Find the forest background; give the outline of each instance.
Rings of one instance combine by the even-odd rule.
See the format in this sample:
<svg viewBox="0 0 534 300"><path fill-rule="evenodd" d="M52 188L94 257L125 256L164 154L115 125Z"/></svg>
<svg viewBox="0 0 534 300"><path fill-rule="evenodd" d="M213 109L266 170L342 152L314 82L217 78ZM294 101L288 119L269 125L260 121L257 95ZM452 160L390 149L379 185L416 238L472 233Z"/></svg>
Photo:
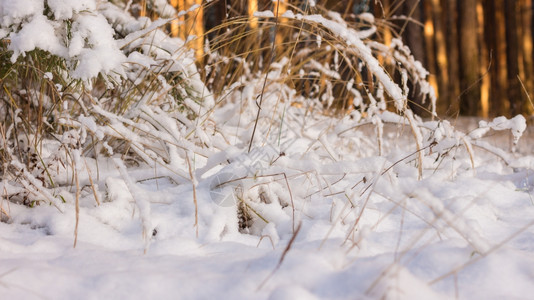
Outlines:
<svg viewBox="0 0 534 300"><path fill-rule="evenodd" d="M314 1L315 6L338 12L347 22L351 22L361 12L371 12L381 25L377 32L378 38L388 45L395 38L401 37L405 45L409 47L416 60L420 61L430 74L428 80L435 90L438 101L437 113L442 117L454 118L459 115L477 116L486 118L502 115L509 117L518 114L531 115L534 108L528 96L534 88L533 26L532 0L349 0L331 1ZM196 49L198 58L202 57L208 32L211 40L216 34L215 28L237 17L250 16L249 29L254 30L262 26L253 15L254 11L272 10L280 16L291 7L306 9L307 1L283 1L277 6L277 1L261 0L218 0L207 2L199 0L170 0L169 3L181 12L199 4L199 8L177 17L170 29L174 35L184 38L191 35L199 37L191 45ZM155 1L143 0L135 2L140 16L158 17L151 11ZM418 99L417 89L413 89L411 105L415 112L423 115L426 110L422 99ZM276 40L279 46L292 37L278 30ZM351 102L342 100L345 109ZM282 26L284 20L280 18Z"/></svg>

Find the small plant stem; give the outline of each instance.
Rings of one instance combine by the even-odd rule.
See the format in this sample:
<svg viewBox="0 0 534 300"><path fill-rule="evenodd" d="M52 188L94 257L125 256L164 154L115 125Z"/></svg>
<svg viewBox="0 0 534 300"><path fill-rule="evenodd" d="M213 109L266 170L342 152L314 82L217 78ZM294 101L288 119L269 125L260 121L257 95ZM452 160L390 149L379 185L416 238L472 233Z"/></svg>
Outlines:
<svg viewBox="0 0 534 300"><path fill-rule="evenodd" d="M253 130L248 149L248 153L250 153L257 127L258 122L260 117L265 90L268 76L269 69L273 61L274 61L276 44L273 38L271 46L271 55L270 59L268 63L265 67L265 75L259 99L259 102L257 102L258 110L254 125ZM280 0L276 2L275 25L274 32L274 36L276 36L278 30L279 22L278 14L279 10Z"/></svg>
<svg viewBox="0 0 534 300"><path fill-rule="evenodd" d="M196 233L197 239L199 234L198 225L198 204L196 192L196 184L195 179L193 175L191 164L188 154L186 150L186 160L188 165L188 169L193 189L193 197L195 208L195 221L194 226L196 229Z"/></svg>

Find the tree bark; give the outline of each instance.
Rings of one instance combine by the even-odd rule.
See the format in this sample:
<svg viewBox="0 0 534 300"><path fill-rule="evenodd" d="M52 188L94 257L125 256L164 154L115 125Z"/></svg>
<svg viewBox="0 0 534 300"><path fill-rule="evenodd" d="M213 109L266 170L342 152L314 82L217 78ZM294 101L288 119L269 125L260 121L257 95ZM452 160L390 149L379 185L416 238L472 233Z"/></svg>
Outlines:
<svg viewBox="0 0 534 300"><path fill-rule="evenodd" d="M469 115L473 116L478 115L480 106L480 84L476 82L479 80L479 55L477 39L477 27L476 0L464 0L460 2L459 11L459 21L461 30L460 35L460 68L461 88L462 92L460 102L461 113L465 115Z"/></svg>
<svg viewBox="0 0 534 300"><path fill-rule="evenodd" d="M437 60L437 70L436 76L439 76L438 84L439 94L439 103L442 103L437 110L444 111L450 104L450 98L448 69L447 52L445 39L442 8L439 0L432 0L432 12L434 17L435 39L435 44Z"/></svg>
<svg viewBox="0 0 534 300"><path fill-rule="evenodd" d="M493 6L489 13L494 15L494 22L491 22L489 32L494 40L493 48L495 60L493 60L495 71L491 74L494 74L496 83L495 87L493 100L491 104L492 110L492 115L502 115L508 113L510 105L507 92L508 86L506 52L506 46L507 42L506 38L504 4L503 1L497 0L487 0Z"/></svg>
<svg viewBox="0 0 534 300"><path fill-rule="evenodd" d="M415 21L406 21L405 32L404 30L403 36L415 59L419 61L424 64L425 60L425 56L424 37L423 27L417 22L422 21L422 7L419 0L406 0L404 7L404 14Z"/></svg>
<svg viewBox="0 0 534 300"><path fill-rule="evenodd" d="M484 38L484 25L486 22L484 16L483 5L482 0L477 0L477 20L478 24L477 31L477 40L480 47L480 69L479 71L481 83L480 89L481 93L480 104L480 110L479 115L483 118L489 118L489 99L491 79L488 71L488 67L490 63L489 58L489 54L487 45Z"/></svg>
<svg viewBox="0 0 534 300"><path fill-rule="evenodd" d="M458 44L459 40L458 31L458 10L457 2L446 0L442 2L444 8L443 9L446 13L446 41L448 57L448 68L449 86L448 88L450 96L449 106L445 112L447 116L456 117L459 113L460 82L460 73L459 66L460 62L459 57L459 49Z"/></svg>
<svg viewBox="0 0 534 300"><path fill-rule="evenodd" d="M437 75L437 66L435 46L435 35L434 18L433 9L431 1L423 1L422 5L424 10L424 30L425 44L426 56L425 54L426 61L425 65L430 74L427 79L430 84L435 90L436 97L439 97L440 90L438 86Z"/></svg>
<svg viewBox="0 0 534 300"><path fill-rule="evenodd" d="M522 113L524 105L521 95L521 88L520 83L517 77L519 73L518 57L519 53L518 48L518 41L517 24L516 20L517 16L516 11L516 0L505 0L505 7L506 29L506 61L508 68L507 80L509 84L508 93L510 100L510 113L514 115Z"/></svg>
<svg viewBox="0 0 534 300"><path fill-rule="evenodd" d="M520 0L519 7L519 13L521 17L521 26L517 26L520 30L520 53L521 63L519 64L520 68L520 77L526 89L521 92L525 103L524 112L529 115L533 113L534 109L533 105L528 100L528 95L525 93L532 93L534 89L533 75L534 71L533 60L533 53L532 20L533 16L532 11L532 0Z"/></svg>

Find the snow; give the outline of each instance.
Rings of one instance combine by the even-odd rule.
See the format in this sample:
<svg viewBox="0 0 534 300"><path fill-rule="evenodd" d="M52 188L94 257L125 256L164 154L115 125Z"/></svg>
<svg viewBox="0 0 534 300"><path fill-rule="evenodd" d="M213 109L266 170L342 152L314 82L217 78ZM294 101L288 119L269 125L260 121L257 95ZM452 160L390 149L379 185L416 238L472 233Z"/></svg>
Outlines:
<svg viewBox="0 0 534 300"><path fill-rule="evenodd" d="M9 37L10 41L8 49L13 52L10 60L14 63L20 57L33 50L40 49L64 59L71 64L73 69L70 75L75 78L82 79L88 81L100 74L110 74L114 72L123 76L122 64L125 60L125 56L119 49L118 44L114 37L114 31L102 14L95 13L97 8L94 0L53 0L46 2L54 17L50 18L45 15L44 5L43 1L26 1L1 1L0 6L0 12L2 32L0 32L2 37L7 36L4 32L8 27L10 32ZM66 24L67 20L71 22L70 26ZM11 28L21 28L15 31Z"/></svg>
<svg viewBox="0 0 534 300"><path fill-rule="evenodd" d="M73 77L87 80L95 77L100 73L108 74L112 71L121 69L121 64L127 59L119 49L113 36L114 31L102 15L90 16L92 15L82 15L77 18L73 25L74 32L73 37L74 42L69 49L69 55L76 58L79 62L79 64L72 73ZM86 41L85 45L82 41Z"/></svg>
<svg viewBox="0 0 534 300"><path fill-rule="evenodd" d="M266 10L268 11L257 11L252 14L256 17L268 18L272 18L274 17L274 13L272 11ZM290 17L292 16L288 14L284 16L286 17Z"/></svg>
<svg viewBox="0 0 534 300"><path fill-rule="evenodd" d="M86 10L91 11L96 9L96 4L94 0L79 0L75 1L71 0L48 0L47 4L54 14L55 19L59 20L70 19L76 14L82 11Z"/></svg>
<svg viewBox="0 0 534 300"><path fill-rule="evenodd" d="M13 23L18 23L24 18L38 13L42 13L44 8L43 1L39 0L22 0L18 1L2 1L0 4L0 11L1 23L0 23L2 27L7 27Z"/></svg>
<svg viewBox="0 0 534 300"><path fill-rule="evenodd" d="M20 55L38 48L60 56L64 56L65 49L62 45L58 37L56 36L54 27L49 23L45 16L41 15L37 15L29 22L15 35L11 34L11 42L9 49L14 52L11 61L15 62Z"/></svg>
<svg viewBox="0 0 534 300"><path fill-rule="evenodd" d="M45 205L29 208L12 203L1 205L11 216L10 224L0 223L0 290L6 298L97 298L101 297L142 299L158 297L164 299L252 298L265 299L342 299L353 298L448 299L457 296L464 299L498 299L523 296L534 292L534 231L532 218L534 211L531 195L534 185L532 166L515 172L489 153L477 153L475 173L471 170L468 153L458 154L439 169L425 169L423 180L417 180L416 167L404 161L388 169L414 148L409 135L397 132L396 126L383 123L384 151L395 155L360 158L352 153L344 140L330 136L332 146L329 150L339 161L322 157L321 145L312 153L304 153L317 134L299 138L272 164L278 152L267 145L246 154L246 144L238 143L201 164L196 176L199 218L198 237L194 225L194 205L191 184L177 185L163 178L144 180L138 178L154 178L153 170L126 171L121 161L100 164L101 205L97 205L91 192L82 190L77 246L73 249L74 206L60 204L66 212L60 213L52 206ZM221 191L243 200L270 223L265 223L257 217L247 234L239 231L235 206L218 206L212 196L214 177L227 173L251 177ZM340 122L326 117L315 117L316 121L346 123L339 128L350 128L348 118ZM533 152L523 152L518 165L528 166ZM284 252L299 222L302 227L288 251ZM221 110L233 110L240 103L227 103ZM530 137L518 145L521 152L532 141ZM392 132L400 136L394 144L386 137ZM84 127L94 130L95 125L84 117ZM254 175L246 166L264 166ZM285 113L296 116L300 110L292 107ZM287 126L294 127L297 119L286 118ZM286 173L292 198L282 175L268 175ZM265 105L274 105L276 100L268 97ZM284 136L288 138L297 133L288 130ZM400 121L391 116L383 119L391 122ZM283 255L283 263L276 268Z"/></svg>
<svg viewBox="0 0 534 300"><path fill-rule="evenodd" d="M9 33L14 60L39 47L72 63L71 76L88 80L102 73L132 76L132 70L157 68L161 60L173 63L157 73L180 72L189 86L182 103L199 116L192 120L178 110L165 109L166 102L153 103L164 93L140 98L122 116L105 109L104 98L87 103L85 115L61 117L59 123L70 130L42 142L42 164L50 164L49 175L60 188L46 186L37 178L38 168L30 172L22 162L15 160L8 165L21 175L17 186L4 177L0 182L1 199L0 246L0 295L6 299L436 299L526 299L534 293L534 153L530 147L534 137L523 116L481 121L474 127L442 120L422 120L405 109L407 90L392 81L362 40L366 36L320 15L303 16L287 11L282 17L300 19L328 27L335 35L346 40L375 74L402 114L386 111L382 99L373 100L366 115L356 111L341 118L290 105L299 96L285 84L275 81L267 87L259 116L255 144L248 150L264 75L226 91L224 100L216 101L201 80L189 50L184 47L184 41L166 36L159 28L168 24L169 20L129 19L112 6L102 3L102 14L85 12L97 10L95 1L57 0L47 2L55 15L52 20L43 15L43 1L0 1L1 30L17 23L22 29ZM76 145L88 141L89 134L108 154L87 158ZM3 196L26 193L44 198L32 208L18 200L6 201ZM125 141L139 160L130 162L110 145L114 140ZM70 43L61 40L63 19L73 17ZM279 79L286 60L273 64L267 78ZM422 79L427 73L404 52L398 59L415 66ZM123 32L124 39L115 40L112 26L116 21ZM337 73L320 64L314 67L336 79ZM74 167L53 162L65 155ZM154 2L162 11L168 11L165 0ZM256 17L273 17L273 12L255 12ZM29 144L35 136L21 136L21 143ZM3 148L10 152L12 147L0 139ZM44 73L45 79L54 80L52 73ZM361 16L372 23L372 14Z"/></svg>

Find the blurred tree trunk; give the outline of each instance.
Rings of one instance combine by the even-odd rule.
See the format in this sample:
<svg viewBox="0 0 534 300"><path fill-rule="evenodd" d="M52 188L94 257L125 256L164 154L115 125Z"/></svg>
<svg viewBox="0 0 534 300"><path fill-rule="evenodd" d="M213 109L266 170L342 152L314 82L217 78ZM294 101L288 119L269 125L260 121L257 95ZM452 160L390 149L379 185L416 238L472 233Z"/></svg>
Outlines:
<svg viewBox="0 0 534 300"><path fill-rule="evenodd" d="M440 90L437 83L437 77L436 79L437 71L436 55L435 46L435 38L434 17L432 3L431 1L423 1L424 15L424 34L425 38L426 60L426 66L429 73L428 80L431 85L434 89L437 97L439 97Z"/></svg>
<svg viewBox="0 0 534 300"><path fill-rule="evenodd" d="M423 6L420 0L406 0L403 5L400 13L408 18L399 24L400 32L406 44L410 49L412 54L417 61L426 66L426 54L424 29L423 12ZM423 109L423 100L420 94L420 89L416 86L410 86L409 99L415 103L411 106L415 113L422 113Z"/></svg>
<svg viewBox="0 0 534 300"><path fill-rule="evenodd" d="M216 0L207 5L204 11L204 17L205 21L204 23L206 32L207 32L220 25L227 19L227 0ZM209 33L209 40L212 40L224 31L219 30L215 30ZM170 0L175 2L178 0Z"/></svg>
<svg viewBox="0 0 534 300"><path fill-rule="evenodd" d="M480 90L481 94L480 103L480 110L479 115L484 118L489 118L489 96L490 92L491 76L489 75L488 68L490 63L489 58L488 48L485 42L484 35L484 29L485 21L482 0L477 0L477 20L478 24L477 29L477 41L480 46L480 69L479 71L481 83Z"/></svg>
<svg viewBox="0 0 534 300"><path fill-rule="evenodd" d="M519 73L518 57L519 53L518 48L518 35L516 17L517 19L516 8L516 0L505 0L505 7L506 31L506 61L508 69L507 79L509 84L508 93L510 101L510 114L515 115L521 113L523 110L524 104L521 95L521 88L520 83L517 77Z"/></svg>
<svg viewBox="0 0 534 300"><path fill-rule="evenodd" d="M176 37L179 36L180 28L180 17L179 19L176 15L175 18L175 19L171 21L171 25L170 23L171 29L170 29L172 37ZM177 9L178 9L179 5L179 0L170 0L170 5Z"/></svg>
<svg viewBox="0 0 534 300"><path fill-rule="evenodd" d="M177 36L186 41L191 36L195 36L196 38L188 42L188 46L195 50L195 55L198 61L203 60L204 52L204 9L202 5L202 0L170 0L170 4L175 7L178 12L187 10L195 5L199 5L199 7L185 15L180 16L176 15L176 20L171 22L171 32L172 36Z"/></svg>
<svg viewBox="0 0 534 300"><path fill-rule="evenodd" d="M448 108L443 112L448 116L455 116L459 114L459 107L460 85L459 66L460 62L459 58L458 35L458 18L457 1L449 1L445 0L443 3L443 9L446 13L446 24L445 28L447 29L446 36L446 41L448 57L448 68L449 86L448 88L450 97L450 101L446 101L448 104ZM444 101L443 99L439 99L439 101Z"/></svg>
<svg viewBox="0 0 534 300"><path fill-rule="evenodd" d="M506 52L506 43L507 45L506 37L505 20L504 5L503 1L496 0L492 0L493 9L489 12L494 15L494 22L490 23L491 28L489 33L494 40L494 49L492 49L495 53L494 65L495 71L494 73L496 78L495 96L492 105L493 115L502 114L509 110L509 100L507 92L508 86Z"/></svg>
<svg viewBox="0 0 534 300"><path fill-rule="evenodd" d="M533 114L534 108L528 100L526 93L532 93L534 89L533 74L534 70L533 61L533 43L532 20L533 16L532 11L532 0L520 0L519 5L519 13L522 25L518 26L520 38L520 57L521 61L519 65L520 67L520 76L525 88L522 94L524 100L526 97L524 112L528 114Z"/></svg>
<svg viewBox="0 0 534 300"><path fill-rule="evenodd" d="M479 79L479 55L477 39L477 27L476 0L464 0L459 2L459 22L461 30L460 35L460 80L462 92L460 102L461 114L474 116L479 114L480 86L477 82Z"/></svg>
<svg viewBox="0 0 534 300"><path fill-rule="evenodd" d="M258 1L256 0L248 0L247 10L249 18L249 25L251 29L257 29L258 25L258 20L257 18L253 16L254 12L258 11Z"/></svg>
<svg viewBox="0 0 534 300"><path fill-rule="evenodd" d="M274 1L273 2L273 9L272 9L275 14L277 14L278 20L278 28L276 28L276 32L275 41L277 49L277 53L279 54L285 52L282 48L284 41L284 40L287 35L288 30L284 30L284 24L286 24L288 19L280 17L286 12L287 8L287 4L286 1L282 0L276 0Z"/></svg>
<svg viewBox="0 0 534 300"><path fill-rule="evenodd" d="M450 102L449 78L448 73L448 66L447 53L444 29L444 17L441 5L439 0L432 0L432 11L434 18L435 37L435 41L437 60L437 71L436 76L439 76L438 83L439 94L437 94L441 100L442 106L441 104L440 110L446 110Z"/></svg>
<svg viewBox="0 0 534 300"><path fill-rule="evenodd" d="M376 19L377 18L388 20L391 16L392 12L389 10L391 5L391 0L383 0L380 5L375 5L371 8ZM384 44L387 45L391 45L393 37L391 26L386 25L379 28L379 33ZM357 0L355 5L357 9L354 9L360 13L365 12L361 10L366 8L361 6L366 4L361 1ZM379 56L378 59L381 65L387 65L385 62L393 59L391 57ZM389 74L394 74L395 70L393 65L385 68Z"/></svg>
<svg viewBox="0 0 534 300"><path fill-rule="evenodd" d="M405 23L401 29L401 33L405 39L415 59L423 63L425 62L425 48L424 39L423 28L419 22L422 18L422 11L420 3L420 0L406 0L405 2L403 14L414 20L406 20Z"/></svg>

